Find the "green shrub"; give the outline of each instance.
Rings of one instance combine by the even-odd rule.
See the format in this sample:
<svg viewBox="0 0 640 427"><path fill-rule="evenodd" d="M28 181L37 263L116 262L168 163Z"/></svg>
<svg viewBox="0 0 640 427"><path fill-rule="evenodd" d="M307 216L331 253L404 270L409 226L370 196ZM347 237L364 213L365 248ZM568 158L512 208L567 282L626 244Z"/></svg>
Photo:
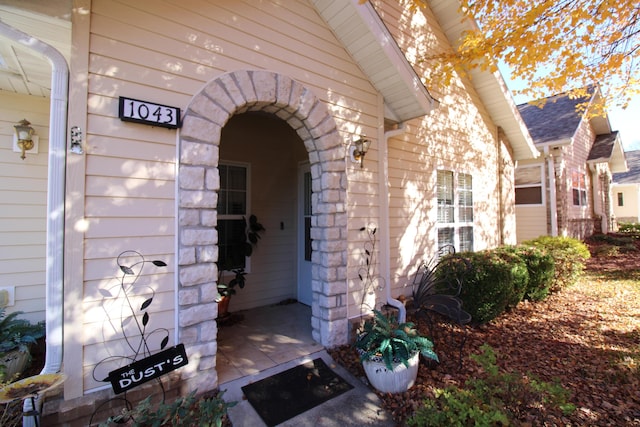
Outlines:
<svg viewBox="0 0 640 427"><path fill-rule="evenodd" d="M623 246L628 244L632 244L636 239L632 236L627 235L609 234L594 234L587 240L606 243L612 245L619 246Z"/></svg>
<svg viewBox="0 0 640 427"><path fill-rule="evenodd" d="M520 245L512 248L513 253L517 255L526 265L528 273L528 283L524 295L524 299L535 301L539 301L546 298L553 283L555 271L555 264L552 255L543 249L531 246Z"/></svg>
<svg viewBox="0 0 640 427"><path fill-rule="evenodd" d="M614 245L608 244L604 244L594 249L594 256L599 257L608 257L615 256L619 255L620 251L620 247Z"/></svg>
<svg viewBox="0 0 640 427"><path fill-rule="evenodd" d="M496 354L489 345L485 344L480 347L483 353L470 356L481 368L479 375L466 381L463 389L452 385L435 391L435 399L424 400L423 404L407 421L408 426L493 426L517 424L523 414L535 417L535 421L543 423L546 418L546 411L559 409L566 414L573 412L576 407L568 401L569 393L559 384L540 381L532 375L523 375L516 373L501 373L496 363Z"/></svg>
<svg viewBox="0 0 640 427"><path fill-rule="evenodd" d="M620 223L618 228L620 233L627 233L632 234L637 236L640 235L640 223Z"/></svg>
<svg viewBox="0 0 640 427"><path fill-rule="evenodd" d="M407 420L407 425L419 427L426 426L496 426L509 424L507 416L500 408L492 407L485 404L471 391L450 386L445 389L439 389L435 391L435 400L425 400L422 405L411 418Z"/></svg>
<svg viewBox="0 0 640 427"><path fill-rule="evenodd" d="M562 237L542 236L535 239L524 242L522 244L533 246L547 251L554 258L555 268L554 280L550 290L554 292L571 285L575 284L584 271L585 261L591 256L587 247L583 242L576 239L568 237Z"/></svg>
<svg viewBox="0 0 640 427"><path fill-rule="evenodd" d="M626 244L619 247L620 252L623 253L628 253L637 252L638 250L637 246L635 244L631 243L627 244Z"/></svg>
<svg viewBox="0 0 640 427"><path fill-rule="evenodd" d="M116 424L129 423L135 427L158 426L184 426L221 427L229 408L235 406L237 402L225 402L223 398L224 391L210 392L197 399L193 390L187 396L178 398L170 403L163 402L157 405L152 404L150 396L143 400L133 409L124 411L119 415L110 417L99 427L106 427Z"/></svg>
<svg viewBox="0 0 640 427"><path fill-rule="evenodd" d="M530 279L530 275L528 265L522 255L522 251L519 247L513 246L504 246L494 249L496 253L511 266L512 280L512 288L507 300L507 309L513 308L519 304L523 299L527 290Z"/></svg>
<svg viewBox="0 0 640 427"><path fill-rule="evenodd" d="M493 319L506 310L514 300L514 267L496 251L487 250L479 252L467 252L460 254L470 261L472 267L470 272L465 276L459 297L463 302L463 309L471 314L474 323L485 323Z"/></svg>

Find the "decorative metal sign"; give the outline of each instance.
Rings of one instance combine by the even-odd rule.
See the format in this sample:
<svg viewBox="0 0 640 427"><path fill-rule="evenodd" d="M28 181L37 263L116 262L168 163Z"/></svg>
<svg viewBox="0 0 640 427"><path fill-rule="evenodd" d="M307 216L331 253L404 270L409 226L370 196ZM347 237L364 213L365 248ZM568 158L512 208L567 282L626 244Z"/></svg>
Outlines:
<svg viewBox="0 0 640 427"><path fill-rule="evenodd" d="M123 121L127 121L175 129L181 127L180 116L181 112L179 108L123 97L119 97L119 118Z"/></svg>
<svg viewBox="0 0 640 427"><path fill-rule="evenodd" d="M115 393L118 394L129 390L146 382L166 374L188 364L188 362L183 343L140 360L134 362L124 367L109 372L108 379L112 386Z"/></svg>

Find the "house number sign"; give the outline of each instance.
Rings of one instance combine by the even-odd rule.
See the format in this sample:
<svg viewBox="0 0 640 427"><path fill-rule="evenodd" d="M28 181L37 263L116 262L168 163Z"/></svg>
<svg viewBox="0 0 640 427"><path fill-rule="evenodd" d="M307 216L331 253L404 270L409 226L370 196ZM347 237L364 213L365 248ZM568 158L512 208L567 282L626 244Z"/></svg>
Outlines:
<svg viewBox="0 0 640 427"><path fill-rule="evenodd" d="M119 99L119 118L123 121L127 121L175 129L180 127L180 109L178 108L134 99L120 96Z"/></svg>
<svg viewBox="0 0 640 427"><path fill-rule="evenodd" d="M157 378L188 364L188 361L183 343L135 362L113 371L109 372L107 379L111 384L114 392L118 394L131 389L155 378Z"/></svg>

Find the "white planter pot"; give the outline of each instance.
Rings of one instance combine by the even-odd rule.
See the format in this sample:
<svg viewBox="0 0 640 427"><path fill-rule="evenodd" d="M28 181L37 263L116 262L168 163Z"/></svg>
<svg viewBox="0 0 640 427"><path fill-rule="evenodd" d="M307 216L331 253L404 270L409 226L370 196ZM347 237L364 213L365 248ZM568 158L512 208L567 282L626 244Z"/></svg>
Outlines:
<svg viewBox="0 0 640 427"><path fill-rule="evenodd" d="M24 371L28 362L29 358L29 352L26 351L24 352L18 350L14 350L5 354L0 360L0 365L6 366L3 381L12 380L15 375Z"/></svg>
<svg viewBox="0 0 640 427"><path fill-rule="evenodd" d="M373 387L382 392L397 393L406 391L413 386L417 377L419 362L419 353L416 354L410 358L408 367L401 363L394 364L392 372L388 369L383 361L371 360L367 360L363 361L363 367L370 383Z"/></svg>

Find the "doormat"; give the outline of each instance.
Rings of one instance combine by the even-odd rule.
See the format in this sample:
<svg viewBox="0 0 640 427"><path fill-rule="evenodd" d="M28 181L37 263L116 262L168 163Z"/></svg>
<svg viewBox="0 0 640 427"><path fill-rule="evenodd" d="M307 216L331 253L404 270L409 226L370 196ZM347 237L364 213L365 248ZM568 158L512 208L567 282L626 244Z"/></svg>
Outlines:
<svg viewBox="0 0 640 427"><path fill-rule="evenodd" d="M353 386L347 382L329 368L321 358L314 360L261 380L243 387L242 390L250 403L260 416L267 426L272 427L298 415L353 388Z"/></svg>

